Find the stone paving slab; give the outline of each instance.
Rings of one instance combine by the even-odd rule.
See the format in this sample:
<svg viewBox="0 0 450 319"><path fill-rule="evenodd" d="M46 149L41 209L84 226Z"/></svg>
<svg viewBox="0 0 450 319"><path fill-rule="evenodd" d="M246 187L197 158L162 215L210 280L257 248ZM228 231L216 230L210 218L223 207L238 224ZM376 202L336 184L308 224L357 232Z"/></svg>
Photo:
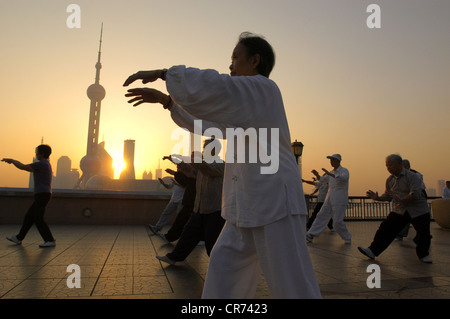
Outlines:
<svg viewBox="0 0 450 319"><path fill-rule="evenodd" d="M57 242L57 247L44 249L37 247L42 241L34 226L20 247L8 241L4 237L16 234L21 225L0 225L0 299L189 299L200 299L209 259L203 246L199 245L185 261L172 266L160 262L155 256L170 252L173 247L151 233L146 226L50 225ZM434 264L424 264L417 259L413 240L415 231L411 229L408 237L402 241L396 241L381 255L375 260L369 260L359 253L357 245L368 246L380 222L347 222L348 227L353 236L351 245L345 245L337 234L325 231L308 246L324 299L450 299L450 232L432 223L432 240L431 255ZM380 267L381 287L369 289L366 282L370 274L366 267L374 263ZM67 280L72 273L67 271L67 267L72 264L79 265L81 272L80 288L68 288ZM255 299L271 299L270 292L262 276Z"/></svg>

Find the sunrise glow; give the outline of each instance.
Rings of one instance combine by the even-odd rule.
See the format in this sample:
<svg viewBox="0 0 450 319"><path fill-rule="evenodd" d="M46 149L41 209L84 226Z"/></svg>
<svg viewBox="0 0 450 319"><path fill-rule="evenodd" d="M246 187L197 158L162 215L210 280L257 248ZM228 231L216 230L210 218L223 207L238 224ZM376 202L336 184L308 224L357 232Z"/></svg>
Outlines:
<svg viewBox="0 0 450 319"><path fill-rule="evenodd" d="M144 171L154 173L159 167L165 177L165 168L174 168L173 164L162 160L178 142L171 137L177 127L168 112L158 104L133 107L126 101L123 83L128 76L140 70L167 68L180 64L201 68L211 68L225 74L229 73L230 57L239 34L245 30L264 35L274 48L277 60L271 76L282 92L292 142L296 139L303 143L302 172L305 179L312 179L311 169L331 168L326 155L341 153L342 165L350 170L350 195L363 195L370 187L382 192L387 174L383 159L389 154L397 153L410 160L413 168L421 172L428 188L436 189L438 180L450 180L448 164L450 153L446 140L449 114L448 100L450 44L448 40L450 2L443 1L405 2L379 1L381 16L380 28L370 29L366 23L368 3L353 4L337 1L207 1L131 1L87 1L80 3L81 21L79 25L67 26L66 6L32 1L0 1L0 18L2 22L2 57L0 64L3 76L0 80L2 118L0 148L0 157L12 157L26 163L32 161L35 147L43 140L54 148L51 160L55 173L59 157L68 156L74 169L79 169L80 161L86 153L90 101L86 92L95 79L101 26L103 22L100 82L106 93L102 101L98 137L104 138L106 151L114 158L114 176L118 179L123 168L123 146L126 139L135 139L135 174L140 180ZM28 187L29 175L13 169L4 163L0 167L0 187ZM165 82L157 81L149 84L133 83L132 87L150 87L166 92ZM167 27L168 21L175 21L184 29ZM237 6L242 9L234 13L230 21L230 9ZM259 8L249 16L252 6ZM305 185L305 193L313 190Z"/></svg>

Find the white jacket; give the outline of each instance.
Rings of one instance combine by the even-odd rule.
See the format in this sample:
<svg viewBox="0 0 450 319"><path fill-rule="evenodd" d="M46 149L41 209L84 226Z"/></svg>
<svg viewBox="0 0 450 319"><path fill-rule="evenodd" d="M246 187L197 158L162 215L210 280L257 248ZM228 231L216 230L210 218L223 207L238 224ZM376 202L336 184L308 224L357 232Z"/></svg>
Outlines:
<svg viewBox="0 0 450 319"><path fill-rule="evenodd" d="M227 221L240 227L257 227L269 224L290 215L308 215L299 170L291 146L291 139L281 94L276 84L271 80L261 75L253 76L231 76L212 70L202 70L180 66L174 66L168 70L166 78L167 90L175 103L171 110L172 119L180 126L193 131L193 119L203 119L203 128L214 126L221 130L227 140L227 151L222 198L222 215ZM243 163L237 160L238 151L236 148L237 142L231 143L227 128L255 129L258 133L264 128L271 137L265 138L260 133L256 144L246 141L245 150L254 148L260 150L257 162L253 163L248 159ZM277 168L271 173L261 173L269 165L260 158L265 151L278 161L272 168ZM278 139L272 141L273 132L278 132ZM234 157L228 156L234 153Z"/></svg>
<svg viewBox="0 0 450 319"><path fill-rule="evenodd" d="M349 171L345 168L341 166L329 172L335 175L334 178L328 175L322 176L320 181L327 182L329 186L327 195L325 201L332 205L347 205L348 203L349 176Z"/></svg>

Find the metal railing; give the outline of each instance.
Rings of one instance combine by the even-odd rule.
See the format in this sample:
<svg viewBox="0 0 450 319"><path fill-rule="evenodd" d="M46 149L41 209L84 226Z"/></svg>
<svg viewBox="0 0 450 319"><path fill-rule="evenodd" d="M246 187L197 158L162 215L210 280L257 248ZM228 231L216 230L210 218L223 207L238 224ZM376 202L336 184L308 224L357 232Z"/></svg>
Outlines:
<svg viewBox="0 0 450 319"><path fill-rule="evenodd" d="M363 196L349 196L348 204L346 213L345 220L382 220L387 217L391 210L391 202L378 202ZM317 202L317 196L312 196L306 195L309 213L311 215ZM428 197L428 204L431 213L431 201L441 197Z"/></svg>

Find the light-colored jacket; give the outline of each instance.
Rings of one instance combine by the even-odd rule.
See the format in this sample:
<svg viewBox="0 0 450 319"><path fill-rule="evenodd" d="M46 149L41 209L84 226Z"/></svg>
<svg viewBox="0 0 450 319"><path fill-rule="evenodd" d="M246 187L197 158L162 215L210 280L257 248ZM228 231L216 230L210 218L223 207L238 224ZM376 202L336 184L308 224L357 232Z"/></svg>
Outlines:
<svg viewBox="0 0 450 319"><path fill-rule="evenodd" d="M349 170L341 166L340 165L337 169L333 169L333 170L329 172L335 175L335 177L333 177L326 175L321 178L321 182L327 181L329 186L328 192L325 201L332 205L347 205L348 203L349 176Z"/></svg>
<svg viewBox="0 0 450 319"><path fill-rule="evenodd" d="M257 227L269 224L290 215L307 215L307 210L299 170L291 146L291 139L281 94L276 84L271 80L261 75L232 77L213 70L202 70L180 66L174 66L168 70L166 78L167 90L175 103L171 110L173 120L180 126L192 131L194 118L204 120L204 127L216 127L224 133L223 137L227 138L227 151L222 198L222 215L227 221L240 227ZM228 128L254 129L259 133L266 131L267 135L259 134L256 144L246 138L245 150L258 150L258 158L255 163L248 159L243 163L235 159L238 154L237 143L230 143ZM262 173L269 165L262 155L265 151L275 163L270 163L274 169L271 173ZM230 149L230 144L234 144L234 149ZM229 154L235 154L234 159Z"/></svg>
<svg viewBox="0 0 450 319"><path fill-rule="evenodd" d="M403 168L399 176L391 175L386 179L386 188L385 193L381 196L393 199L393 204L392 211L402 215L407 211L412 219L422 215L429 213L429 210L426 197L423 191L423 184L419 175L409 170ZM395 193L401 198L409 194L413 195L411 201L397 201L389 195L391 192Z"/></svg>

